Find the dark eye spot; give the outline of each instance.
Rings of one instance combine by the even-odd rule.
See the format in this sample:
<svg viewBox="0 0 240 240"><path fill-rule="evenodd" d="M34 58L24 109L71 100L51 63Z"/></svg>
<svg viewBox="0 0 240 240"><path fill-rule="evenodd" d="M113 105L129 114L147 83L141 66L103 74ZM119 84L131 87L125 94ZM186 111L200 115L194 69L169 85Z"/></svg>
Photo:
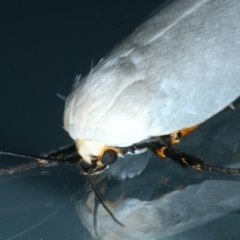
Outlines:
<svg viewBox="0 0 240 240"><path fill-rule="evenodd" d="M115 162L117 158L117 153L113 150L106 150L103 155L101 160L102 164L107 165L109 165Z"/></svg>

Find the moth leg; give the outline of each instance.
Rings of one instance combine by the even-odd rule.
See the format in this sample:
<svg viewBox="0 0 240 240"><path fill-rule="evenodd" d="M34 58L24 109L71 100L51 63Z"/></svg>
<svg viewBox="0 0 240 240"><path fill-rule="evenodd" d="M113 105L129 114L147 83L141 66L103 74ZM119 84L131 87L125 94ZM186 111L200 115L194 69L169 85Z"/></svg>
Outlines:
<svg viewBox="0 0 240 240"><path fill-rule="evenodd" d="M76 149L75 145L68 145L68 146L58 149L60 150L55 150L43 155L37 155L25 154L14 152L4 151L0 151L0 155L7 155L24 158L32 159L33 161L28 162L15 166L0 168L0 175L12 174L18 172L20 172L43 166L48 167L52 167L58 164L75 164L79 161L79 157L76 153Z"/></svg>
<svg viewBox="0 0 240 240"><path fill-rule="evenodd" d="M197 170L201 170L201 167L204 163L205 162L196 157L194 157L179 150L173 148L169 146L158 143L155 143L154 146L155 147L151 146L151 148L157 156L158 156L162 158L170 158L184 168L192 168Z"/></svg>
<svg viewBox="0 0 240 240"><path fill-rule="evenodd" d="M226 174L239 175L240 173L240 169L236 168L231 168L207 164L202 160L189 154L185 153L181 151L159 143L155 143L150 145L149 144L149 148L158 156L162 158L167 158L167 157L171 159L177 163L184 168L189 168L197 170L205 170L214 172L219 173Z"/></svg>
<svg viewBox="0 0 240 240"><path fill-rule="evenodd" d="M45 154L42 155L49 158L58 159L65 159L69 157L75 153L77 153L77 152L76 148L75 143L74 144L68 145L60 148L56 150L54 150Z"/></svg>
<svg viewBox="0 0 240 240"><path fill-rule="evenodd" d="M174 132L168 135L161 136L161 138L167 145L171 145L178 144L182 138L183 137L187 136L189 134L193 131L199 126L197 125L195 126L183 129L179 131Z"/></svg>

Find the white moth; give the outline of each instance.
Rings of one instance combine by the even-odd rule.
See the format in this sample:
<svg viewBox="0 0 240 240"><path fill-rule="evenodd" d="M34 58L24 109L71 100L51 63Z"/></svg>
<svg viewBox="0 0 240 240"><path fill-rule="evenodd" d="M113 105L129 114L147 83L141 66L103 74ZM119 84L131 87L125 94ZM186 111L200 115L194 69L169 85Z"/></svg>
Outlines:
<svg viewBox="0 0 240 240"><path fill-rule="evenodd" d="M113 149L119 155L118 147L126 147L144 141L153 137L165 135L200 124L232 103L240 94L240 0L179 0L171 2L134 31L130 36L114 49L92 69L89 75L79 81L66 100L64 115L64 128L75 141L78 153L86 163L90 164L97 160L97 165L102 166L100 161L106 149Z"/></svg>

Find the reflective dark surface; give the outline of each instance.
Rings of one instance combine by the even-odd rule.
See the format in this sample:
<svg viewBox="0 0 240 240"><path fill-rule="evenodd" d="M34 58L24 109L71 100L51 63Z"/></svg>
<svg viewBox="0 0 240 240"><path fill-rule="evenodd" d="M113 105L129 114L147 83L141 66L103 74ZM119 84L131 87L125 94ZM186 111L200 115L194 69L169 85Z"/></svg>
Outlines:
<svg viewBox="0 0 240 240"><path fill-rule="evenodd" d="M80 176L76 167L72 166L59 166L52 168L41 168L6 176L1 176L0 185L2 196L0 200L1 229L1 239L97 239L96 235L99 239L204 239L239 239L240 233L238 226L240 218L240 177L183 169L171 160L161 160L148 151L142 154L133 156L129 155L113 163L108 170L93 178L95 184L104 202L113 213L125 226L125 229L116 224L99 203L84 176ZM178 147L203 159L209 163L221 165L229 165L233 167L240 167L239 159L240 151L239 145L240 139L239 129L240 109L231 110L229 109L219 114L202 125L194 132L183 140ZM3 163L12 159L1 157Z"/></svg>
<svg viewBox="0 0 240 240"><path fill-rule="evenodd" d="M238 224L240 217L240 177L218 174L202 171L185 170L169 160L163 161L149 153L141 155L128 157L129 166L136 165L128 172L135 170L135 174L128 177L120 171L110 169L102 175L95 178L95 182L102 197L107 205L118 219L126 225L125 229L116 224L97 201L88 184L85 191L84 196L80 195L75 204L80 219L94 237L98 236L99 239L215 239L239 239L240 235ZM232 166L240 167L239 158L239 142L240 138L238 129L240 117L240 109L223 112L203 124L190 136L183 140L179 147L197 156L201 156L209 163L223 165L232 163ZM149 159L147 167L141 164L143 160ZM110 177L112 170L117 178ZM115 168L114 163L111 167ZM126 179L121 181L118 179Z"/></svg>
<svg viewBox="0 0 240 240"><path fill-rule="evenodd" d="M80 176L75 166L58 166L54 168L42 168L7 176L0 176L0 223L1 227L0 239L92 239L97 233L100 239L113 239L111 234L122 239L136 239L136 236L148 239L226 239L239 239L240 176L229 176L183 169L170 160L161 160L148 152L138 156L129 156L125 159L118 159L107 172L94 179L101 195L115 215L127 227L123 229L114 223L111 218L102 211L87 184L85 176ZM0 3L0 8L4 10L0 17L2 22L1 37L2 48L1 55L1 82L0 93L1 125L0 130L1 134L0 149L38 154L68 144L71 140L61 127L64 102L56 97L55 92L66 96L71 88L76 74L85 74L89 71L92 61L97 62L116 44L129 33L152 11L159 5L159 1L141 1L137 4L117 1L111 4L67 2L33 3L29 1L8 1ZM240 110L236 109L223 112L202 125L194 132L180 143L180 148L203 159L209 163L217 165L239 164L240 155L240 134L239 130ZM19 163L27 160L0 156L0 167ZM104 232L99 228L104 226ZM128 217L132 213L132 218Z"/></svg>

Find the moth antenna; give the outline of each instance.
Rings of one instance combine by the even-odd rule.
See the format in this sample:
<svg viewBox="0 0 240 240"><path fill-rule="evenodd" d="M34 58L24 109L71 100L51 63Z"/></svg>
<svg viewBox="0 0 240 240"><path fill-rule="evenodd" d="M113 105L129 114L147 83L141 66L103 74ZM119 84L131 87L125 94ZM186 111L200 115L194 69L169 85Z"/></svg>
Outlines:
<svg viewBox="0 0 240 240"><path fill-rule="evenodd" d="M65 101L66 99L66 97L60 94L56 93L57 96L61 99Z"/></svg>
<svg viewBox="0 0 240 240"><path fill-rule="evenodd" d="M49 161L59 161L59 159L54 159L42 156L29 154L20 153L16 152L4 151L0 151L0 155L7 155L15 157L26 158L36 160L42 161L40 160ZM43 163L44 165L44 162Z"/></svg>
<svg viewBox="0 0 240 240"><path fill-rule="evenodd" d="M81 75L77 75L75 78L72 88L72 90L75 89L75 88L78 84L81 78Z"/></svg>
<svg viewBox="0 0 240 240"><path fill-rule="evenodd" d="M91 186L97 198L104 208L112 218L117 224L123 227L125 227L125 225L121 223L121 222L117 220L113 213L110 211L101 198L101 197L98 192L91 178L91 171L93 170L91 167L87 173L87 179Z"/></svg>

